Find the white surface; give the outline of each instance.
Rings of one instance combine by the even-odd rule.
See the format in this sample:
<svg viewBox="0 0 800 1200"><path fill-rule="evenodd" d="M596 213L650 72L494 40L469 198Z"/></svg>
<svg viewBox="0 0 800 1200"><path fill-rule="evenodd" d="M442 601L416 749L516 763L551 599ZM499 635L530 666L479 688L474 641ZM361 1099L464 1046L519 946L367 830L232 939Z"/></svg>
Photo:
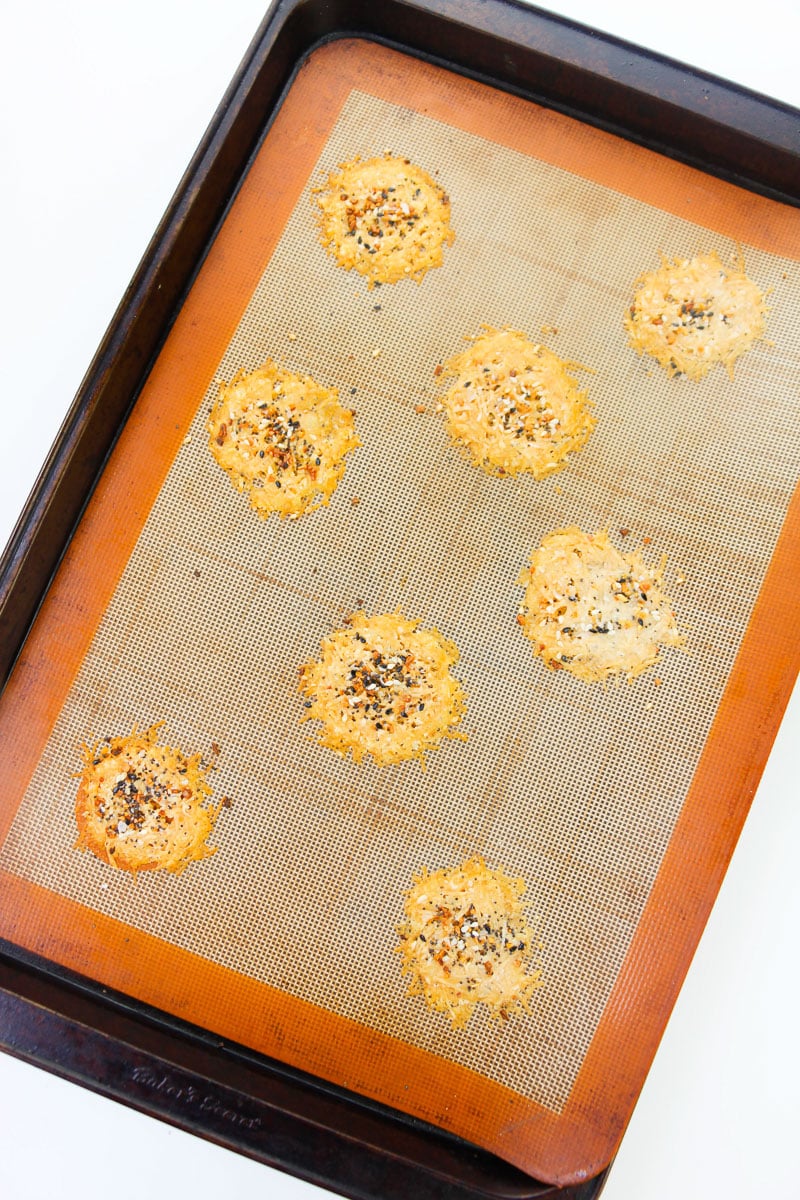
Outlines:
<svg viewBox="0 0 800 1200"><path fill-rule="evenodd" d="M116 0L74 0L69 6L46 0L5 12L0 63L2 162L0 221L4 234L0 329L5 385L0 404L0 545L5 541L105 328L188 161L263 14L263 0ZM800 1198L800 1177L795 1170L797 1099L800 894L796 861L800 833L800 694L795 695L725 882L604 1193L604 1200L749 1199L763 1194ZM192 1195L193 1200L231 1196L300 1200L324 1193L0 1055L0 1195L5 1200L39 1200L77 1196L87 1200ZM800 78L796 65L800 12L796 0L766 0L746 13L726 0L672 0L670 6L584 0L556 0L548 7L800 106ZM91 1136L91 1164L83 1147Z"/></svg>

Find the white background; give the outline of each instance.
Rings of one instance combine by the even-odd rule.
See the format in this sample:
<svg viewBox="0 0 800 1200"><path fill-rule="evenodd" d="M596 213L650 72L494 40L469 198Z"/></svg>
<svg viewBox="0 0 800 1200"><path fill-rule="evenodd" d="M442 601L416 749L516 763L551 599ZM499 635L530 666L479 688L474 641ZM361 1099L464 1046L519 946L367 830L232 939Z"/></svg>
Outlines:
<svg viewBox="0 0 800 1200"><path fill-rule="evenodd" d="M264 0L73 0L7 5L0 49L0 231L0 340L3 368L0 402L0 546L8 536L61 421L132 273L264 12ZM605 1200L800 1198L800 1179L795 1170L798 1115L797 1095L800 892L796 860L800 837L800 693L795 693L723 888L629 1127L604 1195ZM5 1200L116 1199L192 1194L193 1200L220 1197L312 1200L324 1193L0 1055L0 1196ZM800 7L795 0L765 0L744 9L727 0L670 0L670 4L554 0L550 9L800 106Z"/></svg>

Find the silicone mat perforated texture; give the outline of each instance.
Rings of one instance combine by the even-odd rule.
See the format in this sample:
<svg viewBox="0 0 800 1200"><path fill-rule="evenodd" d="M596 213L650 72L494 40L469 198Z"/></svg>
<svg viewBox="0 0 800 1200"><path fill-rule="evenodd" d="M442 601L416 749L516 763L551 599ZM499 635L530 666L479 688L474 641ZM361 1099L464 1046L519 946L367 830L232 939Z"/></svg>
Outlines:
<svg viewBox="0 0 800 1200"><path fill-rule="evenodd" d="M558 1112L569 1093L632 937L686 793L783 521L800 465L797 385L800 356L800 274L792 263L744 245L748 274L770 293L769 337L738 362L734 382L719 368L698 385L673 379L628 349L621 322L636 277L665 254L685 256L715 247L728 260L736 249L727 239L638 201L404 108L353 91L218 371L221 380L270 356L331 386L355 407L361 440L330 506L295 522L260 521L210 458L203 429L217 381L208 389L77 678L0 856L0 865L85 905L354 1020L459 1062ZM467 743L448 742L427 761L383 769L342 759L312 742L297 689L297 668L349 611L363 604L372 613L400 608L453 638L462 656L455 670L468 694ZM545 671L516 625L519 573L542 536L573 522L590 531L608 526L617 545L668 555L667 588L689 642L632 685L603 688ZM404 892L418 868L452 864L475 852L526 880L530 911L542 941L543 986L528 1013L500 1026L479 1012L462 1032L406 994L394 948ZM548 481L489 479L451 446L436 408L434 368L485 322L519 328L596 373L580 375L595 404L598 426L585 449ZM134 880L74 851L74 799L79 743L164 719L166 740L190 750L222 746L215 792L234 798L212 836L219 853L177 877L148 873ZM318 243L310 191L340 160L386 150L401 152L436 175L451 196L456 243L423 282L368 290L360 277L340 271Z"/></svg>

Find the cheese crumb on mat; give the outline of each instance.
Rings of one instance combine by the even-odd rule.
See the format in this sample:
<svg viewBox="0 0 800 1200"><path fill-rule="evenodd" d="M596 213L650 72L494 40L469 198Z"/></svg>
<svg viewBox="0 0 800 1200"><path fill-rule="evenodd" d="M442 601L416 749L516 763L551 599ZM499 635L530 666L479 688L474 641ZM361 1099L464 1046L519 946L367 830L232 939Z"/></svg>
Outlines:
<svg viewBox="0 0 800 1200"><path fill-rule="evenodd" d="M518 582L527 589L516 619L547 667L565 670L588 683L620 675L631 681L659 660L661 647L680 646L685 640L678 631L672 607L662 588L665 558L655 567L645 564L639 551L624 553L615 548L604 530L588 536L575 526L548 535L532 556L530 567L523 571Z"/></svg>
<svg viewBox="0 0 800 1200"><path fill-rule="evenodd" d="M87 849L108 866L132 872L160 869L180 874L189 863L206 858L217 851L206 844L222 806L206 807L212 792L205 776L206 768L199 753L187 757L180 749L156 744L162 721L139 733L135 727L129 736L106 738L92 746L82 745L83 769L77 776L80 780L75 809L78 829L76 849Z"/></svg>
<svg viewBox="0 0 800 1200"><path fill-rule="evenodd" d="M362 161L358 159L342 164L329 178L326 186L315 191L319 211L320 241L346 271L352 269L367 277L370 289L375 283L390 284L409 277L420 283L427 271L443 264L443 246L452 244L455 236L450 227L450 201L443 189L423 170L406 159L387 155Z"/></svg>
<svg viewBox="0 0 800 1200"><path fill-rule="evenodd" d="M460 684L449 671L459 658L455 645L435 629L421 630L417 620L408 619L399 612L368 617L363 610L350 615L346 625L322 640L320 661L308 661L300 667L300 690L305 699L304 720L314 719L323 722L317 741L344 756L351 752L356 763L369 754L379 766L416 758L425 766L425 754L439 746L443 738L467 739L456 727L465 711L465 696Z"/></svg>
<svg viewBox="0 0 800 1200"><path fill-rule="evenodd" d="M725 266L715 251L687 259L671 261L663 255L659 270L643 274L635 284L635 294L624 320L631 344L639 353L652 356L672 375L683 374L695 381L702 379L716 363L722 363L732 379L735 360L764 336L766 308L764 294L744 273L744 261L740 251L732 266Z"/></svg>
<svg viewBox="0 0 800 1200"><path fill-rule="evenodd" d="M455 443L466 452L472 463L490 474L504 476L527 472L539 480L565 467L569 455L583 448L596 424L589 399L566 370L571 366L541 344L534 343L522 332L485 326L483 332L470 340L469 348L451 359L442 368L447 376L456 378L442 399L448 430Z"/></svg>
<svg viewBox="0 0 800 1200"><path fill-rule="evenodd" d="M502 869L490 869L481 857L475 856L458 867L418 873L404 899L405 921L398 928L403 973L411 976L407 995L423 997L429 1007L448 1016L455 1028L463 1028L479 1005L485 1005L494 1019L506 1020L514 1012L527 1008L530 994L542 985L541 972L537 965L525 966L539 948L527 923L521 898L526 888L523 879L509 877Z"/></svg>
<svg viewBox="0 0 800 1200"><path fill-rule="evenodd" d="M238 491L246 492L251 506L264 518L275 512L282 517L296 517L327 504L345 471L345 456L361 444L354 431L354 412L340 405L336 389L325 389L311 377L286 370L269 360L261 367L249 373L240 371L229 384L223 384L207 422L210 451Z"/></svg>

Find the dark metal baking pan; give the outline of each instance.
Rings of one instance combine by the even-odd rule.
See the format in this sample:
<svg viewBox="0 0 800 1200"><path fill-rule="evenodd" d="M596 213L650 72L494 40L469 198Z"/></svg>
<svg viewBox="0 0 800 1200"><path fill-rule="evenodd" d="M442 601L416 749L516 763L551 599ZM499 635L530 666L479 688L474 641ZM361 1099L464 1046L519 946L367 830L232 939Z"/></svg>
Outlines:
<svg viewBox="0 0 800 1200"><path fill-rule="evenodd" d="M489 3L365 3L360 0L282 0L267 14L117 312L0 563L0 676L6 679L88 498L232 198L300 63L321 42L354 34L379 41L544 104L789 204L800 205L798 114L789 108L551 15L500 0ZM536 1184L505 1164L445 1134L311 1079L70 975L5 943L0 949L0 1042L9 1052L220 1143L351 1196L561 1196L584 1200L599 1193L602 1178L564 1190Z"/></svg>

